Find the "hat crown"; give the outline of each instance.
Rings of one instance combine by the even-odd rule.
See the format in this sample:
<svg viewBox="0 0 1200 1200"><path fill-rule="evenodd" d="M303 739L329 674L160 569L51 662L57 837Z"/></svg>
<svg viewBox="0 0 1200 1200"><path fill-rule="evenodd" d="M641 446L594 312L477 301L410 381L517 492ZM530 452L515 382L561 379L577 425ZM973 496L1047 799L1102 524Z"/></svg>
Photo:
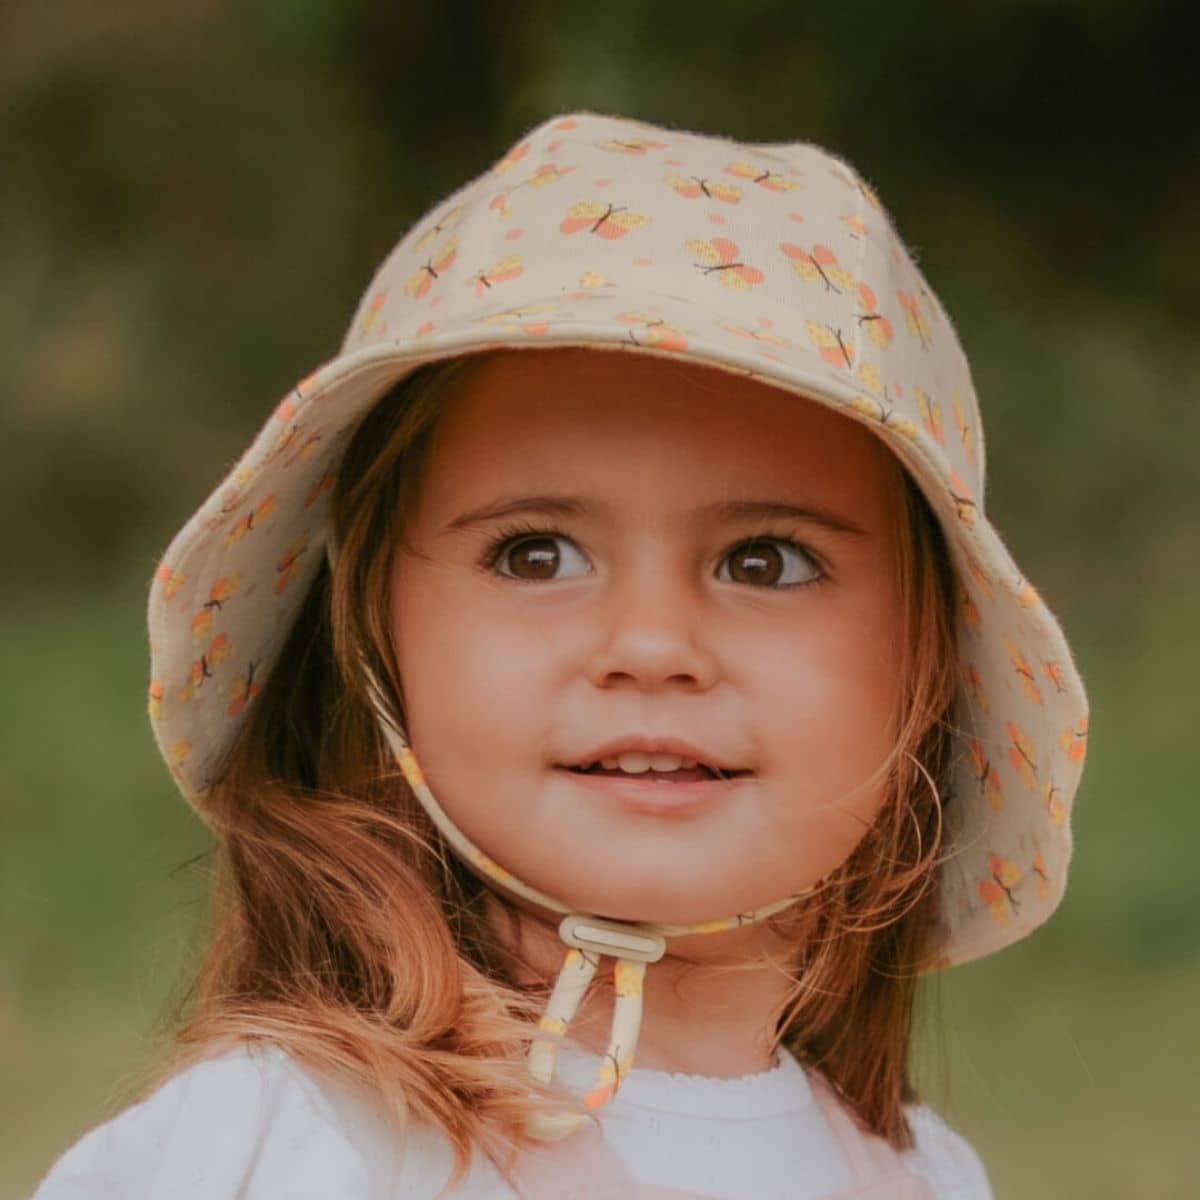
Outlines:
<svg viewBox="0 0 1200 1200"><path fill-rule="evenodd" d="M343 351L434 338L443 327L472 322L502 330L525 329L533 340L546 322L592 322L604 315L627 326L630 340L667 349L692 337L732 334L767 358L787 344L810 353L818 369L837 374L858 393L863 414L898 424L940 468L947 485L981 508L984 477L983 437L970 368L951 324L872 189L847 162L809 142L749 144L580 111L551 118L533 129L484 172L431 210L396 244L365 293L342 346ZM692 306L695 320L680 329L677 306ZM676 301L672 323L661 312L662 300Z"/></svg>

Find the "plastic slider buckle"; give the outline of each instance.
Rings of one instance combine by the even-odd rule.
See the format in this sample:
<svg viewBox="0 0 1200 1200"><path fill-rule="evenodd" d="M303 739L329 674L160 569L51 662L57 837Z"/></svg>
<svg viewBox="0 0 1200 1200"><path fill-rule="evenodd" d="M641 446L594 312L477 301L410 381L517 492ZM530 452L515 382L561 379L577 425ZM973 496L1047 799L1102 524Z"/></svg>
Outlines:
<svg viewBox="0 0 1200 1200"><path fill-rule="evenodd" d="M569 946L634 961L657 962L665 954L666 940L663 934L635 924L627 924L579 914L570 914L561 921L559 928L560 938Z"/></svg>

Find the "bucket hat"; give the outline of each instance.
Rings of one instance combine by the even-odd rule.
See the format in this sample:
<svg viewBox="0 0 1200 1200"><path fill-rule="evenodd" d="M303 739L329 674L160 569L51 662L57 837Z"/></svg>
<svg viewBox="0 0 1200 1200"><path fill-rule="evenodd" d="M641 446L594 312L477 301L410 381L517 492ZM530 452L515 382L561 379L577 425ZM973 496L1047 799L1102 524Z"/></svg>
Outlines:
<svg viewBox="0 0 1200 1200"><path fill-rule="evenodd" d="M1049 918L1063 895L1072 845L1069 819L1087 748L1088 700L1060 625L1013 559L984 512L984 436L970 369L953 327L871 187L847 161L809 142L750 144L604 114L577 112L546 119L483 173L435 206L404 235L370 281L339 352L283 395L247 450L171 542L149 588L150 716L156 741L184 797L200 814L331 542L329 494L344 448L360 420L385 391L425 363L495 347L606 346L739 372L823 404L868 427L897 456L923 492L943 530L956 577L959 666L952 768L947 783L936 968L965 962L1012 944ZM406 735L379 706L381 730L409 784L453 849L488 877L564 917L559 931L568 950L540 1028L562 1035L603 954L615 958L616 1000L610 1046L586 1103L599 1108L633 1063L645 968L664 954L666 936L729 928L779 912L798 897L690 927L611 921L577 911L521 881L467 839L429 791ZM544 1083L553 1078L555 1039L534 1038L529 1071ZM531 1120L528 1132L547 1140L567 1135L586 1117Z"/></svg>

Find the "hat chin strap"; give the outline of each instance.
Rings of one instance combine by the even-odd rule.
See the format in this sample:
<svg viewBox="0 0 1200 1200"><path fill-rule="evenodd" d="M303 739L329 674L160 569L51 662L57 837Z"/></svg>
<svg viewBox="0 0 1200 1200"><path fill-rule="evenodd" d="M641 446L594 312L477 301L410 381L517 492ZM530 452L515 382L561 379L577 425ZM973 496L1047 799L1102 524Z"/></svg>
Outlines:
<svg viewBox="0 0 1200 1200"><path fill-rule="evenodd" d="M752 923L777 913L813 890L809 889L753 911L711 921L685 925L616 921L578 912L517 878L474 845L450 819L430 790L411 748L380 702L378 688L368 674L369 689L380 727L405 779L442 834L461 858L503 887L546 909L564 914L557 931L568 949L538 1027L554 1035L564 1035L597 969L600 955L614 957L615 1000L609 1043L592 1088L582 1096L587 1108L597 1111L613 1095L632 1066L641 1022L645 966L664 957L667 936L719 932ZM587 1115L575 1113L532 1113L526 1118L525 1133L536 1140L558 1141L587 1124ZM535 1037L528 1052L527 1073L532 1080L548 1085L553 1078L558 1050L557 1041Z"/></svg>

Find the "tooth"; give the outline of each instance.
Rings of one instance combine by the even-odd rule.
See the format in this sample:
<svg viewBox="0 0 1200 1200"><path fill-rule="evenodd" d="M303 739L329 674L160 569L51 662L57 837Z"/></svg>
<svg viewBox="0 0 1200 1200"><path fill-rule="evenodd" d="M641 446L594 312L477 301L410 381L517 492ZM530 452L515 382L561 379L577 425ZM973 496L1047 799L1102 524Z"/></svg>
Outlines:
<svg viewBox="0 0 1200 1200"><path fill-rule="evenodd" d="M619 769L620 765L617 756L612 756L601 759L601 765L606 769Z"/></svg>
<svg viewBox="0 0 1200 1200"><path fill-rule="evenodd" d="M617 755L618 764L620 769L628 773L643 773L650 769L650 755L640 752L627 752Z"/></svg>
<svg viewBox="0 0 1200 1200"><path fill-rule="evenodd" d="M682 765L682 760L679 756L667 753L653 754L650 757L651 769L664 772L679 769Z"/></svg>
<svg viewBox="0 0 1200 1200"><path fill-rule="evenodd" d="M685 758L681 760L681 765L683 769L690 769L695 768L698 764L697 760Z"/></svg>

